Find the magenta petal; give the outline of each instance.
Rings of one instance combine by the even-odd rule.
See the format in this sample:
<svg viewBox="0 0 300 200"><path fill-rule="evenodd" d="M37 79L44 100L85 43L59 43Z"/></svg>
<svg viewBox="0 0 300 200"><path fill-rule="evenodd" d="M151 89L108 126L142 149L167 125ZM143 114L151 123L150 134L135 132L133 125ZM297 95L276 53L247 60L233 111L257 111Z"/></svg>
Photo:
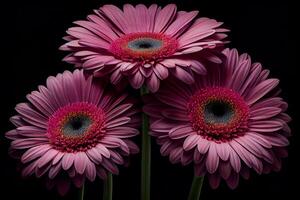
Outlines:
<svg viewBox="0 0 300 200"><path fill-rule="evenodd" d="M225 162L221 162L219 166L219 172L221 177L226 180L230 176L232 169L231 165L229 161Z"/></svg>
<svg viewBox="0 0 300 200"><path fill-rule="evenodd" d="M226 180L227 184L230 189L234 189L238 186L239 180L239 175L236 173L232 173L228 179Z"/></svg>
<svg viewBox="0 0 300 200"><path fill-rule="evenodd" d="M85 179L85 177L80 175L75 176L73 179L72 178L74 184L77 188L81 188L83 186Z"/></svg>
<svg viewBox="0 0 300 200"><path fill-rule="evenodd" d="M67 191L68 192L70 188L70 182L66 180L59 180L59 182L57 184L57 189L60 195L62 196L66 195Z"/></svg>
<svg viewBox="0 0 300 200"><path fill-rule="evenodd" d="M218 188L219 184L220 184L220 180L221 180L220 176L216 174L212 174L208 176L209 183L212 189L214 189Z"/></svg>

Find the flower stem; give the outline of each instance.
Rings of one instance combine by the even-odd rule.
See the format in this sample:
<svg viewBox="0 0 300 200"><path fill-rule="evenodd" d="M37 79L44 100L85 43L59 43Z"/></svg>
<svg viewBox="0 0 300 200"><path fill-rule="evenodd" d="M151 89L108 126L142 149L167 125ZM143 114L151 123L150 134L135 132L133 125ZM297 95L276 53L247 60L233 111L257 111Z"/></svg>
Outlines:
<svg viewBox="0 0 300 200"><path fill-rule="evenodd" d="M203 183L204 177L200 177L194 176L190 191L189 195L188 200L199 200L200 196Z"/></svg>
<svg viewBox="0 0 300 200"><path fill-rule="evenodd" d="M112 200L113 186L113 177L111 173L108 173L107 178L104 183L103 194L103 200Z"/></svg>
<svg viewBox="0 0 300 200"><path fill-rule="evenodd" d="M80 200L84 200L85 186L85 184L83 184L81 188L79 190L79 194L78 199Z"/></svg>
<svg viewBox="0 0 300 200"><path fill-rule="evenodd" d="M141 200L150 200L150 183L151 165L151 138L149 134L148 135L149 127L149 121L148 116L144 113L143 112L142 121L142 152L141 171ZM147 88L143 85L140 92L141 96L142 96L148 93Z"/></svg>

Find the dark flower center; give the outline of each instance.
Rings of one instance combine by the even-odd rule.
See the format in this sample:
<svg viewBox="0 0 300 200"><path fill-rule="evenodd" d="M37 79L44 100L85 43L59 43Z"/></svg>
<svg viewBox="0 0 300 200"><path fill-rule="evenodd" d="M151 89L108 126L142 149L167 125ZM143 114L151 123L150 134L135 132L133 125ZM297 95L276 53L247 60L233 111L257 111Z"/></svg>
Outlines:
<svg viewBox="0 0 300 200"><path fill-rule="evenodd" d="M83 102L79 103L75 103L67 105L59 109L49 118L48 125L47 135L49 138L51 144L54 148L59 150L63 152L72 152L85 151L97 145L103 137L105 133L104 126L104 118L105 118L103 110L95 105Z"/></svg>
<svg viewBox="0 0 300 200"><path fill-rule="evenodd" d="M227 88L215 87L205 88L195 92L195 93L191 98L188 104L188 109L191 123L195 131L200 135L210 140L219 141L219 142L232 140L234 138L242 136L248 128L247 125L248 124L249 110L248 106L240 95L232 90Z"/></svg>
<svg viewBox="0 0 300 200"><path fill-rule="evenodd" d="M110 51L113 55L120 59L128 61L141 62L151 62L161 58L168 57L174 54L178 48L178 42L175 38L159 33L146 32L142 33L132 33L124 35L117 39L111 44Z"/></svg>
<svg viewBox="0 0 300 200"><path fill-rule="evenodd" d="M161 48L163 44L161 40L154 39L150 38L138 38L138 39L131 41L128 44L128 48L129 48L134 51L144 51L153 50Z"/></svg>
<svg viewBox="0 0 300 200"><path fill-rule="evenodd" d="M65 123L63 127L63 133L68 136L79 136L84 134L88 129L92 123L92 121L88 116L82 115L78 115L80 116L73 116L68 119Z"/></svg>
<svg viewBox="0 0 300 200"><path fill-rule="evenodd" d="M204 109L204 115L206 123L212 123L210 124L221 123L227 123L231 120L234 115L234 111L232 107L229 103L222 101L212 101L207 104Z"/></svg>

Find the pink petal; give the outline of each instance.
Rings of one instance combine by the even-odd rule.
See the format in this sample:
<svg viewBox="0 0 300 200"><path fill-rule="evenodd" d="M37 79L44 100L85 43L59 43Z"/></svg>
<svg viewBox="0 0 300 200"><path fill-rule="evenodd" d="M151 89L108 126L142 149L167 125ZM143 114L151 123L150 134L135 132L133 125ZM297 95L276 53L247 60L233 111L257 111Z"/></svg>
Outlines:
<svg viewBox="0 0 300 200"><path fill-rule="evenodd" d="M94 164L88 159L87 158L85 173L88 179L92 182L95 180L96 176L96 168Z"/></svg>
<svg viewBox="0 0 300 200"><path fill-rule="evenodd" d="M271 120L267 120L265 121L250 121L249 124L249 130L252 132L274 132L279 130L283 128L283 123L279 121Z"/></svg>
<svg viewBox="0 0 300 200"><path fill-rule="evenodd" d="M185 26L189 24L196 16L198 13L198 11L194 11L190 12L179 12L178 15L179 15L175 21L171 24L170 25L165 32L165 34L173 36L177 34L179 31L183 31Z"/></svg>
<svg viewBox="0 0 300 200"><path fill-rule="evenodd" d="M75 169L79 174L83 174L86 168L88 158L86 154L83 152L77 152L75 155L74 163Z"/></svg>
<svg viewBox="0 0 300 200"><path fill-rule="evenodd" d="M39 128L35 126L20 126L22 127L18 127L17 130L19 134L25 137L29 137L32 138L30 137L42 138L46 138L46 130L44 129Z"/></svg>
<svg viewBox="0 0 300 200"><path fill-rule="evenodd" d="M96 147L96 150L105 157L108 158L110 157L110 153L108 149L103 145L102 144L98 144Z"/></svg>
<svg viewBox="0 0 300 200"><path fill-rule="evenodd" d="M278 79L268 79L258 84L245 99L247 102L249 106L257 101L273 89L278 85L279 81Z"/></svg>
<svg viewBox="0 0 300 200"><path fill-rule="evenodd" d="M28 139L19 139L12 141L11 146L13 147L11 148L18 149L25 149L30 148L41 145L46 144L50 143L49 142L47 138L32 138Z"/></svg>
<svg viewBox="0 0 300 200"><path fill-rule="evenodd" d="M74 162L76 155L73 153L65 153L63 157L61 163L62 161L62 167L65 171L66 170L70 169Z"/></svg>
<svg viewBox="0 0 300 200"><path fill-rule="evenodd" d="M61 152L57 152L59 153L53 158L52 165L55 165L61 160L65 153Z"/></svg>
<svg viewBox="0 0 300 200"><path fill-rule="evenodd" d="M167 78L169 74L168 69L162 65L158 63L158 64L155 65L153 69L154 73L156 74L159 79L163 80Z"/></svg>
<svg viewBox="0 0 300 200"><path fill-rule="evenodd" d="M123 165L124 164L124 160L122 156L118 153L113 151L111 151L111 157L112 161L116 163L116 164Z"/></svg>
<svg viewBox="0 0 300 200"><path fill-rule="evenodd" d="M183 146L184 150L188 151L192 149L197 145L199 140L201 139L199 135L195 134L191 134L193 135L189 135L184 141L184 142Z"/></svg>
<svg viewBox="0 0 300 200"><path fill-rule="evenodd" d="M21 161L24 163L26 163L35 159L42 156L43 155L50 149L51 149L51 146L47 144L43 145L42 145L31 148L24 153L21 158Z"/></svg>
<svg viewBox="0 0 300 200"><path fill-rule="evenodd" d="M185 121L187 122L190 121L188 114L186 111L177 110L173 109L165 109L162 111L162 115L168 119L172 120Z"/></svg>
<svg viewBox="0 0 300 200"><path fill-rule="evenodd" d="M59 163L55 165L53 167L53 164L49 171L48 177L51 179L54 179L60 171L61 169L61 163Z"/></svg>
<svg viewBox="0 0 300 200"><path fill-rule="evenodd" d="M37 162L38 162L38 167L40 168L47 164L51 161L52 161L54 157L58 154L58 151L54 149L51 149L48 151L41 157L40 158Z"/></svg>
<svg viewBox="0 0 300 200"><path fill-rule="evenodd" d="M119 117L121 118L117 118L106 123L106 127L108 128L112 128L117 127L123 125L127 123L131 120L129 117Z"/></svg>
<svg viewBox="0 0 300 200"><path fill-rule="evenodd" d="M289 144L289 142L287 138L279 134L275 134L277 135L261 135L262 137L268 141L269 141L269 142L272 146L276 146L281 147L288 146Z"/></svg>
<svg viewBox="0 0 300 200"><path fill-rule="evenodd" d="M175 15L176 13L176 9L177 9L175 4L168 4L168 5L164 7L161 11L158 12L155 23L154 32L160 32L168 25Z"/></svg>
<svg viewBox="0 0 300 200"><path fill-rule="evenodd" d="M213 174L218 168L219 162L219 158L217 154L216 147L217 143L216 145L214 142L211 142L208 153L206 160L206 165L207 171L211 174Z"/></svg>
<svg viewBox="0 0 300 200"><path fill-rule="evenodd" d="M175 163L179 162L183 153L183 149L181 147L177 147L179 148L173 149L170 153L170 157L169 155L170 162L174 164Z"/></svg>
<svg viewBox="0 0 300 200"><path fill-rule="evenodd" d="M14 130L11 130L5 133L5 136L7 139L14 140L18 139L19 135L18 137L18 131L17 133L16 129L12 129Z"/></svg>
<svg viewBox="0 0 300 200"><path fill-rule="evenodd" d="M183 138L189 136L192 132L193 134L193 130L190 126L182 125L180 126L178 126L171 129L169 133L170 138L174 139L178 139Z"/></svg>
<svg viewBox="0 0 300 200"><path fill-rule="evenodd" d="M48 118L43 115L32 109L29 105L30 104L23 103L21 103L17 105L15 109L21 115L25 121L31 124L39 127L43 129L46 129L47 127L47 122Z"/></svg>
<svg viewBox="0 0 300 200"><path fill-rule="evenodd" d="M174 76L182 81L187 84L191 84L194 83L195 80L194 79L191 73L188 72L180 67L176 67L172 72Z"/></svg>
<svg viewBox="0 0 300 200"><path fill-rule="evenodd" d="M270 118L275 116L279 114L282 110L280 108L272 107L266 107L262 108L253 110L251 110L250 115L250 119L253 120L262 120Z"/></svg>
<svg viewBox="0 0 300 200"><path fill-rule="evenodd" d="M90 149L86 152L88 157L90 157L88 158L96 164L100 164L102 160L102 156L101 155L96 148L92 148Z"/></svg>
<svg viewBox="0 0 300 200"><path fill-rule="evenodd" d="M232 149L228 152L230 152L230 161L231 165L236 173L239 173L241 169L241 162L239 156L237 154L234 150L235 149Z"/></svg>
<svg viewBox="0 0 300 200"><path fill-rule="evenodd" d="M109 112L106 115L106 120L108 121L112 120L118 116L122 114L132 107L134 105L132 104L131 104L127 103L129 104L124 104L120 105L117 107L113 109Z"/></svg>
<svg viewBox="0 0 300 200"><path fill-rule="evenodd" d="M207 154L205 153L209 150L211 142L205 139L202 138L198 140L198 144L197 145L198 151L202 154Z"/></svg>
<svg viewBox="0 0 300 200"><path fill-rule="evenodd" d="M142 86L144 82L144 78L141 73L142 72L136 72L134 76L129 79L131 84L133 88L138 89Z"/></svg>
<svg viewBox="0 0 300 200"><path fill-rule="evenodd" d="M230 146L226 143L222 143L215 145L216 149L216 150L219 156L223 161L227 161L229 157L230 153L229 154L230 150Z"/></svg>
<svg viewBox="0 0 300 200"><path fill-rule="evenodd" d="M109 171L114 174L119 174L119 171L116 165L108 160L109 159L103 159L103 160L102 164L104 168L105 168Z"/></svg>
<svg viewBox="0 0 300 200"><path fill-rule="evenodd" d="M139 134L139 131L137 129L129 127L114 127L116 128L107 129L106 132L107 135L117 136L119 138L127 138L135 136Z"/></svg>
<svg viewBox="0 0 300 200"><path fill-rule="evenodd" d="M160 81L156 75L155 73L152 73L150 77L147 80L147 85L150 91L153 93L157 92L157 89L158 91L160 85Z"/></svg>
<svg viewBox="0 0 300 200"><path fill-rule="evenodd" d="M127 32L128 28L126 25L126 20L122 11L117 7L113 5L104 5L104 6L100 8L103 13L110 19L111 19L113 23L125 33Z"/></svg>

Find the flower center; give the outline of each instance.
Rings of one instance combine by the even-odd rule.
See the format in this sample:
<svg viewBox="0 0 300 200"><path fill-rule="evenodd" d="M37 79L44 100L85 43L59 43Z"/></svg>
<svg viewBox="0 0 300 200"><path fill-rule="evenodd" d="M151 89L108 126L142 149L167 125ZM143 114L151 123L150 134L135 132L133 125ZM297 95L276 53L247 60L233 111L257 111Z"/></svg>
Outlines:
<svg viewBox="0 0 300 200"><path fill-rule="evenodd" d="M165 35L158 33L131 33L123 36L116 40L111 44L110 51L117 57L123 60L141 62L150 62L157 59L170 56L174 54L178 47L178 43L175 39Z"/></svg>
<svg viewBox="0 0 300 200"><path fill-rule="evenodd" d="M162 47L163 43L161 40L150 38L140 38L138 39L133 40L129 42L128 43L127 48L128 48L134 51L152 51L160 49Z"/></svg>
<svg viewBox="0 0 300 200"><path fill-rule="evenodd" d="M223 123L227 123L230 122L230 121L234 115L234 111L230 103L223 101L219 101L215 100L217 101L212 101L206 104L205 108L204 109L204 114L205 122L210 124L214 124L219 123L219 124Z"/></svg>
<svg viewBox="0 0 300 200"><path fill-rule="evenodd" d="M56 111L50 118L48 122L48 126L47 135L53 147L61 151L66 152L73 152L84 151L93 147L97 145L100 139L104 136L105 132L103 128L104 126L104 113L101 108L99 108L94 105L87 103L80 102L82 103L74 103L61 108Z"/></svg>
<svg viewBox="0 0 300 200"><path fill-rule="evenodd" d="M244 135L245 131L249 128L247 127L249 115L249 108L241 96L235 92L227 88L215 87L198 90L193 96L192 96L188 104L188 108L189 114L193 128L198 134L203 136L208 139L221 142L228 141L234 138Z"/></svg>
<svg viewBox="0 0 300 200"><path fill-rule="evenodd" d="M86 115L74 115L76 116L72 116L67 120L62 128L62 132L66 135L74 137L75 136L79 136L84 134L88 129L92 123L92 120Z"/></svg>

